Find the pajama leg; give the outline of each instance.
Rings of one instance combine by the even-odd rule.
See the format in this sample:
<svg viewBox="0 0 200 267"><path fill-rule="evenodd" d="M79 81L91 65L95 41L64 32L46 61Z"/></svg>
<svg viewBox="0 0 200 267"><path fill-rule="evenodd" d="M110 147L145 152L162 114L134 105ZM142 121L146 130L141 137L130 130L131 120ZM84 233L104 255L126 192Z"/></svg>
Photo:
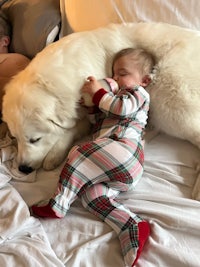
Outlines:
<svg viewBox="0 0 200 267"><path fill-rule="evenodd" d="M116 197L119 193L119 191L114 190L106 185L107 184L100 184L94 185L89 188L81 198L83 206L93 214L108 224L117 234L119 238L125 263L125 266L129 267L135 265L148 237L150 233L150 229L149 224L137 215L133 213L127 208L115 200Z"/></svg>
<svg viewBox="0 0 200 267"><path fill-rule="evenodd" d="M89 142L73 147L69 154L68 159L61 173L58 188L53 198L52 197L47 205L42 207L34 206L32 208L33 213L41 217L61 218L65 216L71 204L77 197L81 197L92 185L104 182L110 182L120 184L119 191L127 191L130 186L141 177L143 170L142 164L143 162L143 151L137 143L126 144L114 141L108 138L101 139L91 142Z"/></svg>

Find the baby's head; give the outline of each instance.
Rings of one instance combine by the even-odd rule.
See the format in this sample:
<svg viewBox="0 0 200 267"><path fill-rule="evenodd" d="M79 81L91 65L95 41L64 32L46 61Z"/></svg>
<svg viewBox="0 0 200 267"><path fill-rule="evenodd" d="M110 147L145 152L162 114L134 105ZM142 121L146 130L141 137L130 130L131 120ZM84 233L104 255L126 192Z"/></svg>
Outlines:
<svg viewBox="0 0 200 267"><path fill-rule="evenodd" d="M150 75L155 64L155 61L152 55L146 51L142 49L127 48L118 52L115 56L113 60L113 65L112 69L113 73L113 78L118 84L120 89L121 88L132 88L137 85L139 85L145 87L151 82L151 78Z"/></svg>

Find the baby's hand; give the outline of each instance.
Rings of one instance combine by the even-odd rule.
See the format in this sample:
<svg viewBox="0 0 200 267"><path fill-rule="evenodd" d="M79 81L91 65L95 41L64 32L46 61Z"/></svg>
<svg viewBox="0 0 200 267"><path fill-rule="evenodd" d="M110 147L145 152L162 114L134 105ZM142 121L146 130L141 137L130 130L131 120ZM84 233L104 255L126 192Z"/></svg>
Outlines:
<svg viewBox="0 0 200 267"><path fill-rule="evenodd" d="M95 93L102 87L100 83L92 76L89 76L83 86L81 90L82 95L83 99L83 103L84 105L89 107L94 105L92 101L92 99Z"/></svg>
<svg viewBox="0 0 200 267"><path fill-rule="evenodd" d="M87 80L84 84L81 90L82 90L82 93L87 93L91 95L93 97L94 94L102 87L98 80L96 80L93 76L89 76L87 79Z"/></svg>

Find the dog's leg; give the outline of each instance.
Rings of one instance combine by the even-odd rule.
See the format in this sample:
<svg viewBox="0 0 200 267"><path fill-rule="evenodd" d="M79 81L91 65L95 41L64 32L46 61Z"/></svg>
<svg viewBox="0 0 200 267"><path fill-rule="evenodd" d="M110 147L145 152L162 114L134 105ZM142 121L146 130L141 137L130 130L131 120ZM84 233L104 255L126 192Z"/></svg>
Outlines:
<svg viewBox="0 0 200 267"><path fill-rule="evenodd" d="M54 169L60 165L64 160L67 156L69 150L72 146L74 139L74 134L75 136L74 129L70 129L67 133L64 133L62 137L60 137L58 141L52 148L48 153L43 162L43 169L47 170L51 170Z"/></svg>

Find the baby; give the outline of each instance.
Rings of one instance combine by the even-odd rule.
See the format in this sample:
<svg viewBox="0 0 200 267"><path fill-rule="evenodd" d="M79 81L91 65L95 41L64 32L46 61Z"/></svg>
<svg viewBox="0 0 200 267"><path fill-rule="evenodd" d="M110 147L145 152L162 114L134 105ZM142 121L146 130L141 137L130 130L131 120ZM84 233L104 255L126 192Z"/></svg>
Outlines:
<svg viewBox="0 0 200 267"><path fill-rule="evenodd" d="M131 211L116 199L120 192L125 192L133 188L139 180L143 173L144 153L142 143L142 133L147 122L149 106L149 95L144 88L149 84L151 80L150 76L154 63L152 56L144 50L128 48L121 51L114 56L113 67L113 79L117 82L119 89L114 86L109 89L102 87L102 82L97 80L92 76L89 76L82 89L83 97L83 105L89 105L84 102L85 93L91 99L89 104L94 107L89 109L89 116L93 125L93 140L82 143L73 147L69 153L64 167L61 173L57 189L54 195L46 206L33 206L32 210L35 215L42 217L61 218L66 215L72 203L78 198L80 198L83 206L89 211L110 226L116 233L120 242L125 263L125 266L134 266L138 259L147 240L150 233L150 227L148 222L132 211Z"/></svg>

